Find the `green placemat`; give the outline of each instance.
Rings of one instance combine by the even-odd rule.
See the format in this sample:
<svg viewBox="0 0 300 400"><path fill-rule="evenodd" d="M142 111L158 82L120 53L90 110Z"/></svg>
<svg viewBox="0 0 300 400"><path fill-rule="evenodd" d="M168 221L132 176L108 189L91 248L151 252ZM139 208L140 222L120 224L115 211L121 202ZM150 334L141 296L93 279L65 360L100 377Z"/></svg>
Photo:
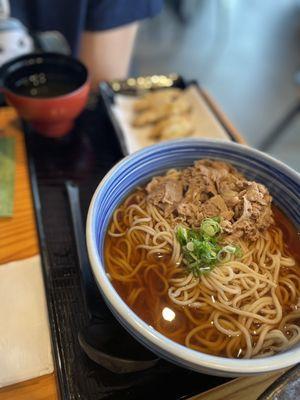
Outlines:
<svg viewBox="0 0 300 400"><path fill-rule="evenodd" d="M15 169L15 139L11 137L0 137L0 217L7 217L12 216L13 212L14 183Z"/></svg>

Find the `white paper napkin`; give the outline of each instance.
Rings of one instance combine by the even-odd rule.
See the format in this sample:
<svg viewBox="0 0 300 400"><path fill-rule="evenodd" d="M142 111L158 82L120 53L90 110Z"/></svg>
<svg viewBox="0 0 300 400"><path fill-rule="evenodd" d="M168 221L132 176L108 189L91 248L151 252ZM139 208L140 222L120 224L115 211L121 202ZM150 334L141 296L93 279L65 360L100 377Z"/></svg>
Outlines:
<svg viewBox="0 0 300 400"><path fill-rule="evenodd" d="M53 372L53 366L47 309L46 305L44 285L42 276L40 256L36 256L28 259L9 263L4 265L0 265L0 387L4 386Z"/></svg>

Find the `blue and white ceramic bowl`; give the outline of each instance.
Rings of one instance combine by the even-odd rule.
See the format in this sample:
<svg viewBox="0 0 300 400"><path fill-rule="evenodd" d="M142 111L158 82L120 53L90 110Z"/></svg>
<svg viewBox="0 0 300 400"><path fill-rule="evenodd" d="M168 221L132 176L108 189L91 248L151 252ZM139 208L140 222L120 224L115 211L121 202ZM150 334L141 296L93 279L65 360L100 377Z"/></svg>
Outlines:
<svg viewBox="0 0 300 400"><path fill-rule="evenodd" d="M266 185L273 197L275 202L295 224L300 230L300 209L299 205L300 175L289 167L269 156L246 146L228 142L199 139L187 139L174 141L148 147L125 158L116 165L105 177L98 186L90 205L87 222L87 243L89 256L95 278L99 288L107 304L120 323L138 340L158 355L170 361L193 370L213 375L230 376L239 376L269 372L288 367L300 362L300 345L288 351L269 357L250 360L232 359L205 354L185 347L169 339L153 329L142 320L125 304L112 285L106 274L104 259L104 241L108 225L114 210L135 187L170 168L180 168L192 165L194 160L205 158L216 159L226 161L234 165L250 179L254 179Z"/></svg>

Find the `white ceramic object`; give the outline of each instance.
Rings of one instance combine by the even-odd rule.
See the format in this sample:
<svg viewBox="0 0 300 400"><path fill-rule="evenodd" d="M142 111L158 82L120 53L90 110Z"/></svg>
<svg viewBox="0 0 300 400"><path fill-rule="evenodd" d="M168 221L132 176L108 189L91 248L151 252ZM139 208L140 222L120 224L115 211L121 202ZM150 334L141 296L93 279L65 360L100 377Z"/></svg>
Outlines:
<svg viewBox="0 0 300 400"><path fill-rule="evenodd" d="M300 211L299 202L300 174L273 158L256 150L235 143L200 139L192 140L179 140L149 147L130 155L117 164L105 177L98 186L90 205L87 222L87 242L89 257L96 282L108 306L118 320L134 337L159 356L179 365L207 374L231 377L258 374L276 371L293 365L300 362L300 344L292 349L269 357L254 359L233 359L205 354L188 348L169 339L155 330L138 317L124 302L113 287L105 271L103 252L105 234L113 211L120 202L138 185L167 169L173 167L180 168L191 164L194 160L202 158L220 159L231 163L251 179L255 179L265 184L269 189L277 205L291 218L299 230L300 224Z"/></svg>

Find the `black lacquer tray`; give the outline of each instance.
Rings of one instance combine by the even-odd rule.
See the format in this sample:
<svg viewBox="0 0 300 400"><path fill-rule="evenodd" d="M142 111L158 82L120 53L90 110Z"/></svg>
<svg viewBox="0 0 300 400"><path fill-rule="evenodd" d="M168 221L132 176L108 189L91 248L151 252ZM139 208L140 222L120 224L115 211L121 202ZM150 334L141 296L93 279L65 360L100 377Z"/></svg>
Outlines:
<svg viewBox="0 0 300 400"><path fill-rule="evenodd" d="M136 399L185 399L229 381L227 379L203 375L180 368L161 359L155 367L142 372L127 374L114 374L90 360L83 352L78 341L78 331L88 323L89 311L86 305L74 236L68 199L65 186L67 181L72 181L79 187L81 208L84 222L91 197L100 180L106 173L123 155L114 129L103 103L103 97L99 96L89 106L78 120L74 129L67 137L58 140L44 138L36 134L26 125L24 126L31 181L39 236L51 331L56 373L60 395L63 400ZM110 315L99 292L95 289L98 314L103 315L103 319Z"/></svg>

